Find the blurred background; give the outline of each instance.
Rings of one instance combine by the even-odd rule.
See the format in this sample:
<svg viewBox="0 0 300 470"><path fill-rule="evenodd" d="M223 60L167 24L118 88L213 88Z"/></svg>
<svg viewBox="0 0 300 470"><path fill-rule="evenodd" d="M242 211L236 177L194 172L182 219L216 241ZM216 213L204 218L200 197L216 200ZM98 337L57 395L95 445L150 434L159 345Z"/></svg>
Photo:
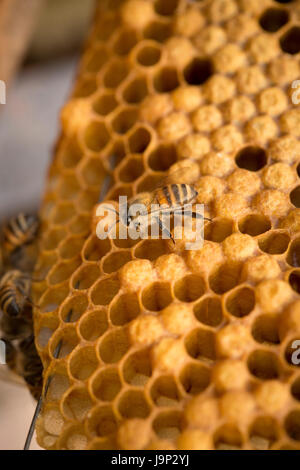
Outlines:
<svg viewBox="0 0 300 470"><path fill-rule="evenodd" d="M82 44L90 22L94 6L94 0L25 0L0 0L0 79L6 83L7 89L6 104L0 104L0 222L20 211L33 211L38 208L52 151L59 129L58 114L70 92ZM0 365L0 450L22 449L35 407L35 402L23 385L10 378L4 366ZM35 439L30 448L38 449Z"/></svg>

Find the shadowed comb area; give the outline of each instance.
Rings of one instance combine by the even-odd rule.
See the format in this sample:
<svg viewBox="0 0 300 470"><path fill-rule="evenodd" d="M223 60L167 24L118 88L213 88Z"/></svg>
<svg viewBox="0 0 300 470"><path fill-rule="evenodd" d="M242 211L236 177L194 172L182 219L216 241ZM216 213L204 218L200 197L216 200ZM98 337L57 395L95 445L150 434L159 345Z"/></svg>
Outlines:
<svg viewBox="0 0 300 470"><path fill-rule="evenodd" d="M39 444L46 449L300 449L300 373L295 361L294 341L300 339L300 184L299 180L300 136L300 107L292 102L293 81L299 78L299 1L279 2L268 0L206 0L195 2L184 0L101 1L81 60L73 94L61 112L62 131L50 169L41 210L40 254L34 278L44 280L34 285L36 345L45 368L44 381L53 377L36 427ZM116 203L120 195L131 197L152 190L168 175L180 171L174 183L193 184L198 192L197 202L205 204L205 215L214 220L205 224L203 249L185 251L185 240L121 240L99 240L96 235L96 208L100 199ZM61 347L59 358L54 358L58 343Z"/></svg>

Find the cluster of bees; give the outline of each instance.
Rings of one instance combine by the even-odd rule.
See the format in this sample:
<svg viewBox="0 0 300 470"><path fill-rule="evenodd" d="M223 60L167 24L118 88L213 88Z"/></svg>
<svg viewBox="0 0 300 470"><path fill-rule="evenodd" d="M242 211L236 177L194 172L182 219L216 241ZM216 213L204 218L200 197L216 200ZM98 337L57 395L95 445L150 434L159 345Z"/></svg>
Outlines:
<svg viewBox="0 0 300 470"><path fill-rule="evenodd" d="M8 222L3 228L1 236L0 261L0 338L6 344L6 362L8 367L24 379L32 395L37 400L41 394L43 367L35 347L34 340L32 312L33 306L31 299L31 289L32 275L37 254L36 237L39 227L39 219L33 215L20 214Z"/></svg>

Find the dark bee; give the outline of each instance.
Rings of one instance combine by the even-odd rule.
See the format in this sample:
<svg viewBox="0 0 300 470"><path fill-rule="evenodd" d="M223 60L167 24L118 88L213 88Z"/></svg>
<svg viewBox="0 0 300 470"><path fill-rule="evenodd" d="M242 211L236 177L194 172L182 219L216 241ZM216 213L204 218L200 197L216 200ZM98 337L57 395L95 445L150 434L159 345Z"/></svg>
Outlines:
<svg viewBox="0 0 300 470"><path fill-rule="evenodd" d="M30 336L21 341L15 340L11 340L4 336L0 339L5 342L5 356L6 364L11 371L23 378L27 385L32 396L37 400L41 394L42 388L42 379L43 367L35 347L33 333Z"/></svg>
<svg viewBox="0 0 300 470"><path fill-rule="evenodd" d="M41 394L42 388L42 379L43 367L40 359L37 353L34 341L34 335L32 334L22 341L19 345L19 349L22 355L22 375L33 397L37 400Z"/></svg>
<svg viewBox="0 0 300 470"><path fill-rule="evenodd" d="M26 275L16 270L6 272L0 282L0 305L3 313L1 318L0 325L6 345L6 361L9 368L24 379L33 397L37 400L41 393L42 387L42 377L43 367L40 359L37 353L34 341L32 315L32 304L29 297L31 285L31 281L28 275Z"/></svg>
<svg viewBox="0 0 300 470"><path fill-rule="evenodd" d="M29 298L31 286L31 282L29 276L17 270L12 270L4 274L0 281L0 307L4 314L10 317L17 317L21 315L26 305L30 302Z"/></svg>
<svg viewBox="0 0 300 470"><path fill-rule="evenodd" d="M3 314L0 323L1 330L4 335L4 340L6 344L6 361L9 368L24 379L31 393L36 400L41 393L42 383L42 373L43 367L35 347L34 340L32 318L32 304L29 297L30 293L31 283L30 277L17 270L7 271L2 278L0 282L0 304Z"/></svg>
<svg viewBox="0 0 300 470"><path fill-rule="evenodd" d="M35 216L21 214L11 220L5 227L1 238L2 244L0 248L0 284L0 324L1 335L6 347L6 363L9 369L24 379L32 396L38 400L42 392L42 379L43 367L34 343L32 312L33 304L30 298L32 276L37 256L38 245L36 236L39 228L39 219Z"/></svg>
<svg viewBox="0 0 300 470"><path fill-rule="evenodd" d="M30 215L21 213L17 216L11 219L8 223L3 230L3 245L4 253L10 254L14 253L17 249L21 248L30 243L34 240L38 230L39 226L39 221L38 217L34 215Z"/></svg>
<svg viewBox="0 0 300 470"><path fill-rule="evenodd" d="M0 314L0 332L4 335L6 339L11 340L21 340L29 336L32 332L32 316L30 308L26 309L26 314L24 311L21 316L17 317L10 317L4 314Z"/></svg>

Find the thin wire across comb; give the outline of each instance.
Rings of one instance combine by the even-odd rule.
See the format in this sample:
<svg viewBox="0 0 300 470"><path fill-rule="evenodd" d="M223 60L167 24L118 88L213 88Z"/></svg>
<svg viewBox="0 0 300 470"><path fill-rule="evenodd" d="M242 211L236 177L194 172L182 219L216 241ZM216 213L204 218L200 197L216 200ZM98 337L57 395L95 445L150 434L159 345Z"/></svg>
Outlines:
<svg viewBox="0 0 300 470"><path fill-rule="evenodd" d="M45 397L46 398L53 376L50 376L47 380L44 391L41 395L39 399L32 419L24 446L24 450L30 450L30 446L35 429L36 422L42 408ZM62 339L58 344L54 352L53 357L58 359L63 343ZM73 311L71 308L66 318L66 323L70 322ZM79 288L79 281L75 287L75 288Z"/></svg>

